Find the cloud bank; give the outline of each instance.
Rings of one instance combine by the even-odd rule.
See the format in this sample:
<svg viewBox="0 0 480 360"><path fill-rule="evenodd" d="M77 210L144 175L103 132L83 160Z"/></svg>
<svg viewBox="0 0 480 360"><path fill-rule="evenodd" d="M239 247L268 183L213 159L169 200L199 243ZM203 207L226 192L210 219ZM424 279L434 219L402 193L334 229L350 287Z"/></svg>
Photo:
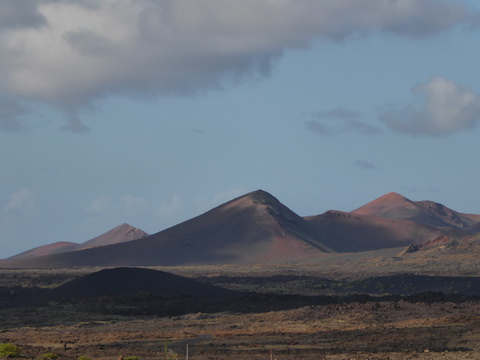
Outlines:
<svg viewBox="0 0 480 360"><path fill-rule="evenodd" d="M21 0L5 0L0 2L0 99L26 104L40 102L62 108L69 119L66 129L79 132L88 131L78 118L78 110L108 95L144 96L187 95L205 89L221 88L227 82L242 80L252 75L268 76L273 63L285 50L306 47L312 41L318 39L341 41L356 35L379 32L411 38L431 36L461 24L468 26L478 23L478 14L462 3L444 0L250 0L235 1L215 0ZM14 131L18 115L7 115L1 127Z"/></svg>
<svg viewBox="0 0 480 360"><path fill-rule="evenodd" d="M426 83L415 86L412 90L415 95L421 98L422 102L420 108L410 105L406 106L402 109L387 112L381 115L380 119L395 131L415 135L438 136L444 135L474 127L480 120L480 95L473 92L471 88L461 85L442 77L437 76L432 78Z"/></svg>

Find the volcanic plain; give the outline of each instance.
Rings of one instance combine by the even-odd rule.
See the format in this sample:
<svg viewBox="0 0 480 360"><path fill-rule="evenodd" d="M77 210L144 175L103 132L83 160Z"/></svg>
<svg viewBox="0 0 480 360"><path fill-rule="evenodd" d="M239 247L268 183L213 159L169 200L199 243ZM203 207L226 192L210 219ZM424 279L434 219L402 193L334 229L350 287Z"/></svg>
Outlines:
<svg viewBox="0 0 480 360"><path fill-rule="evenodd" d="M94 241L75 245L74 251L61 252L52 244L0 261L0 343L13 343L21 350L20 359L39 359L51 352L61 359L115 359L131 357L142 359L338 359L480 359L480 216L460 213L430 201L412 201L392 192L352 212L330 211L320 215L300 217L267 193L258 191L234 200L184 223L152 235L126 225Z"/></svg>

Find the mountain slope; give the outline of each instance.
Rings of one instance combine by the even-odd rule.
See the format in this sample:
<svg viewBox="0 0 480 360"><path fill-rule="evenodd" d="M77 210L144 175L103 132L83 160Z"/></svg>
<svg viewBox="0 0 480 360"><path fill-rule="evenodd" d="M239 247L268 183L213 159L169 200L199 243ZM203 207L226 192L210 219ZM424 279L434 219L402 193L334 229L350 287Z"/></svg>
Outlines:
<svg viewBox="0 0 480 360"><path fill-rule="evenodd" d="M315 230L317 240L328 246L338 252L356 252L398 247L406 246L432 240L441 236L445 235L445 231L426 225L407 220L388 219L351 213L336 211L329 211L321 215L308 217L305 218Z"/></svg>
<svg viewBox="0 0 480 360"><path fill-rule="evenodd" d="M80 244L72 242L58 242L41 246L35 248L10 257L9 260L13 260L26 259L34 257L57 254L77 250L89 248L126 242L129 241L139 239L149 235L141 229L139 229L125 223L110 230L99 236Z"/></svg>
<svg viewBox="0 0 480 360"><path fill-rule="evenodd" d="M49 244L40 246L23 252L15 255L8 258L10 260L23 259L35 257L61 253L75 250L79 248L80 244L72 242L56 242Z"/></svg>
<svg viewBox="0 0 480 360"><path fill-rule="evenodd" d="M427 225L436 227L459 228L466 228L474 225L480 222L480 217L476 215L465 214L457 212L441 204L431 201L412 201L399 194L393 192L388 194L384 195L353 211L353 214L373 216L389 219L410 220Z"/></svg>
<svg viewBox="0 0 480 360"><path fill-rule="evenodd" d="M103 234L85 242L81 244L81 249L91 247L95 247L114 244L136 240L144 237L150 235L139 228L136 228L128 224L124 223L114 228Z"/></svg>
<svg viewBox="0 0 480 360"><path fill-rule="evenodd" d="M320 215L302 218L289 209L274 197L261 189L227 202L203 214L155 234L136 240L39 257L12 260L0 263L5 267L131 266L210 265L225 264L295 263L319 259L332 252L356 252L410 246L428 242L435 244L442 238L460 239L465 235L478 233L478 216L458 213L440 204L428 201L415 202L395 193L385 195L350 213L330 211ZM97 238L83 244L102 244L104 240Z"/></svg>
<svg viewBox="0 0 480 360"><path fill-rule="evenodd" d="M124 243L35 258L16 261L14 266L23 267L47 267L107 265L126 266L225 264L230 263L245 264L286 261L300 261L314 257L323 252L332 252L330 248L318 242L310 231L309 223L282 204L270 194L259 190L230 201L194 218L153 235L137 240Z"/></svg>
<svg viewBox="0 0 480 360"><path fill-rule="evenodd" d="M44 298L48 300L59 300L69 298L134 294L142 292L160 296L169 296L180 295L196 297L211 298L239 296L241 293L231 290L226 289L192 279L157 270L141 268L128 268L122 267L120 268L106 269L79 277L47 292Z"/></svg>

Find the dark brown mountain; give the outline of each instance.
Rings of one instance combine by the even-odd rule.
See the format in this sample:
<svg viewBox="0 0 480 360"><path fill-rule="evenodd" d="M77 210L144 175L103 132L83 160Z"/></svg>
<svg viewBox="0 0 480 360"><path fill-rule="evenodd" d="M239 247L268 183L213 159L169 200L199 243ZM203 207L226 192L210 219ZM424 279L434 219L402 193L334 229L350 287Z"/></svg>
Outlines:
<svg viewBox="0 0 480 360"><path fill-rule="evenodd" d="M393 192L382 196L363 206L353 211L353 214L373 216L389 219L410 220L427 225L436 227L457 228L466 228L474 225L480 222L480 216L476 215L460 213L450 209L442 204L430 201L412 201L399 194Z"/></svg>
<svg viewBox="0 0 480 360"><path fill-rule="evenodd" d="M35 248L10 257L9 260L16 260L48 255L56 254L93 247L115 244L139 239L149 235L142 230L125 223L114 228L99 236L80 244L72 242L58 242L38 247Z"/></svg>
<svg viewBox="0 0 480 360"><path fill-rule="evenodd" d="M120 268L106 269L79 277L56 288L48 291L44 297L49 300L56 300L86 297L90 297L147 293L160 296L174 296L178 295L195 297L196 298L213 298L239 296L242 293L226 289L216 286L166 272L151 269L139 268L130 268L122 267Z"/></svg>
<svg viewBox="0 0 480 360"><path fill-rule="evenodd" d="M300 261L318 256L322 252L333 251L316 240L307 221L293 212L268 193L259 190L240 197L219 206L201 215L153 235L137 240L124 243L35 258L18 260L10 264L20 267L51 267L109 265L120 266L190 265L213 264L246 264L288 261ZM4 261L1 266L9 266Z"/></svg>
<svg viewBox="0 0 480 360"><path fill-rule="evenodd" d="M320 258L330 252L356 252L421 244L444 236L458 238L470 233L476 227L475 216L455 212L439 204L431 202L413 202L398 194L390 193L350 213L330 211L321 215L302 218L289 209L268 193L258 190L230 201L194 218L150 236L128 242L33 258L2 262L1 266L30 267L112 266L152 266L226 264L287 263L303 262Z"/></svg>
<svg viewBox="0 0 480 360"><path fill-rule="evenodd" d="M336 211L329 211L321 215L308 217L305 218L311 225L314 228L317 240L337 252L357 252L390 248L407 246L413 244L417 244L437 238L444 235L446 232L428 225L409 220L388 219L351 213Z"/></svg>

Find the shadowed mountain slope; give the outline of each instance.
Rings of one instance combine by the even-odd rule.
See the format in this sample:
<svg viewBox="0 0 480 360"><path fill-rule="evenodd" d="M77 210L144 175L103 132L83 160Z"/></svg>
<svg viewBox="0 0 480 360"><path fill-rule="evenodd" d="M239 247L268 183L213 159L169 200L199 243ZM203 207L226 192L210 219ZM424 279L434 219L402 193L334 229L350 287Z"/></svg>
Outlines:
<svg viewBox="0 0 480 360"><path fill-rule="evenodd" d="M29 259L17 260L12 266L24 267L105 266L127 266L186 265L219 264L237 263L242 264L287 261L300 261L314 257L323 252L332 252L330 248L317 241L307 221L293 212L268 193L259 190L240 197L219 206L197 217L150 236L130 242ZM9 266L4 262L2 266Z"/></svg>
<svg viewBox="0 0 480 360"><path fill-rule="evenodd" d="M480 222L480 217L477 215L465 214L454 211L443 205L432 201L412 201L399 194L393 192L382 196L351 212L354 214L380 217L388 219L410 220L427 225L438 227L461 228L466 228L474 225Z"/></svg>
<svg viewBox="0 0 480 360"><path fill-rule="evenodd" d="M42 297L42 301L58 300L85 297L91 297L134 294L141 293L147 293L159 296L188 296L196 298L225 298L243 295L236 291L226 289L196 280L157 270L141 268L128 268L122 267L120 268L106 269L79 277L56 288L47 291Z"/></svg>
<svg viewBox="0 0 480 360"><path fill-rule="evenodd" d="M458 239L466 235L475 233L477 228L476 215L467 215L453 211L437 203L426 201L414 202L396 193L390 193L350 213L329 211L321 215L302 218L282 204L276 198L261 189L232 200L196 217L160 232L137 240L58 254L0 262L2 267L32 267L113 266L155 266L278 263L295 263L316 260L332 252L357 252L415 245L446 237ZM93 244L100 243L97 238Z"/></svg>
<svg viewBox="0 0 480 360"><path fill-rule="evenodd" d="M9 260L16 260L48 255L56 254L93 247L115 244L139 239L149 235L142 230L134 227L125 223L114 228L99 236L80 244L72 242L58 242L38 247L35 248L10 257Z"/></svg>
<svg viewBox="0 0 480 360"><path fill-rule="evenodd" d="M421 243L432 240L441 236L445 235L445 231L426 225L412 221L406 220L385 219L383 218L336 211L329 211L324 214L305 218L314 228L316 232L317 240L338 252L356 252L398 247Z"/></svg>

